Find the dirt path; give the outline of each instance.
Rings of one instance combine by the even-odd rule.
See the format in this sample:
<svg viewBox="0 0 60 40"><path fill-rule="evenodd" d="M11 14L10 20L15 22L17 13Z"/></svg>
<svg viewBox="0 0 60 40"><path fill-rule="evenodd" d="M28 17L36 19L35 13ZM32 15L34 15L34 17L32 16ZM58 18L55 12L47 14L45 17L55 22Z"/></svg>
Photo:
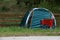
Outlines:
<svg viewBox="0 0 60 40"><path fill-rule="evenodd" d="M22 36L24 37L19 36L21 37L0 37L0 40L60 40L60 37L56 36L24 36L26 37Z"/></svg>

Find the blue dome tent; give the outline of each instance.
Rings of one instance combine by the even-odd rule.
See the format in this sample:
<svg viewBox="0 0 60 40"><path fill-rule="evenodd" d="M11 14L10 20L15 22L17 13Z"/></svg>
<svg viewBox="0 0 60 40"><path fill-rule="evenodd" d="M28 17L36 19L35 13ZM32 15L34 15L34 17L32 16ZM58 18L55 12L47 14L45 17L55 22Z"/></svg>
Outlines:
<svg viewBox="0 0 60 40"><path fill-rule="evenodd" d="M22 19L20 26L23 26L23 27L30 27L30 28L50 28L49 26L49 23L51 25L52 24L51 28L55 28L56 25L56 20L52 12L50 12L48 9L45 9L45 8L34 8L30 12L29 10L26 13L23 19ZM45 20L42 24L42 20ZM51 21L50 19L53 19L53 21ZM48 20L48 22L46 20ZM49 20L50 20L50 23ZM46 20L45 19L46 19ZM45 22L45 23L44 22ZM44 24L43 24L44 23Z"/></svg>

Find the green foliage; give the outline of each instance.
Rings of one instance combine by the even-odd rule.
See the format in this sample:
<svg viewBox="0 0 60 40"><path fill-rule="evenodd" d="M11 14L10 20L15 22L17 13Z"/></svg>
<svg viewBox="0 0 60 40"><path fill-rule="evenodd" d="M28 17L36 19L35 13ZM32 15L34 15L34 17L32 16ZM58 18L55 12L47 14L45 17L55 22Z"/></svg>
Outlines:
<svg viewBox="0 0 60 40"><path fill-rule="evenodd" d="M6 7L10 7L16 4L16 1L14 0L4 0L3 2Z"/></svg>
<svg viewBox="0 0 60 40"><path fill-rule="evenodd" d="M55 0L56 5L60 5L60 0Z"/></svg>
<svg viewBox="0 0 60 40"><path fill-rule="evenodd" d="M10 10L12 6L16 5L16 0L0 0L0 11L9 11Z"/></svg>
<svg viewBox="0 0 60 40"><path fill-rule="evenodd" d="M60 12L59 9L60 11L59 7L60 9L59 3L60 5L60 1L58 0L49 1L47 0L19 0L19 4L18 6L17 3L18 0L0 0L0 11L5 11L9 10L10 12L10 9L14 10L18 8L19 9L27 8L27 9L35 7L42 7L47 8L53 11L54 12ZM27 4L27 5L26 6L26 4Z"/></svg>
<svg viewBox="0 0 60 40"><path fill-rule="evenodd" d="M8 9L10 8L8 8L4 6L0 8L0 11L5 11L5 12L10 10Z"/></svg>
<svg viewBox="0 0 60 40"><path fill-rule="evenodd" d="M41 2L40 6L38 7L45 8L46 8L52 11L53 12L60 13L60 8L59 10L60 6L56 6L55 2Z"/></svg>

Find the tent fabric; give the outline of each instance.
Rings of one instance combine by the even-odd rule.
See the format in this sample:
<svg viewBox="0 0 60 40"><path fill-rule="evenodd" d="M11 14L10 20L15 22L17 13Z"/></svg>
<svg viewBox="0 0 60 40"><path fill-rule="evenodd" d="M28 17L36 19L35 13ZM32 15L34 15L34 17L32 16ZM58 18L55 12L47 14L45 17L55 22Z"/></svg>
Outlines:
<svg viewBox="0 0 60 40"><path fill-rule="evenodd" d="M48 14L48 12L46 12L43 10L34 10L34 14L32 20L31 26L33 27L34 26L38 27L42 25L40 25L41 22L40 21L44 19L51 18L50 16L52 15ZM47 15L46 16L46 14L47 14Z"/></svg>
<svg viewBox="0 0 60 40"><path fill-rule="evenodd" d="M56 25L56 20L52 12L51 13L48 9L42 8L33 8L32 10L27 13L26 14L23 19L26 21L21 22L23 23L22 26L24 23L24 26L28 26L32 28L37 28L46 27L48 27L41 24L41 20L48 19L55 19L52 21L55 21L51 23L53 23L53 27L52 25L53 29ZM24 19L24 18L25 18L26 19Z"/></svg>

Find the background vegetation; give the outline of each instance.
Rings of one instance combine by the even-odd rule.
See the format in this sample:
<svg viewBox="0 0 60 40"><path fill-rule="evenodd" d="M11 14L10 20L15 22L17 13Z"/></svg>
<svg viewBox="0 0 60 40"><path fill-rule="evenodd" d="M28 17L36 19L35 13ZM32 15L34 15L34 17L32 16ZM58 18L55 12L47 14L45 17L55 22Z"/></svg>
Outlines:
<svg viewBox="0 0 60 40"><path fill-rule="evenodd" d="M42 7L47 8L54 12L60 12L60 1L59 3L60 0L0 0L0 11L16 11L19 10L20 11L24 9L24 8L27 9L25 8L30 9L34 7L40 7L38 8ZM17 9L18 10L16 10L16 9Z"/></svg>

